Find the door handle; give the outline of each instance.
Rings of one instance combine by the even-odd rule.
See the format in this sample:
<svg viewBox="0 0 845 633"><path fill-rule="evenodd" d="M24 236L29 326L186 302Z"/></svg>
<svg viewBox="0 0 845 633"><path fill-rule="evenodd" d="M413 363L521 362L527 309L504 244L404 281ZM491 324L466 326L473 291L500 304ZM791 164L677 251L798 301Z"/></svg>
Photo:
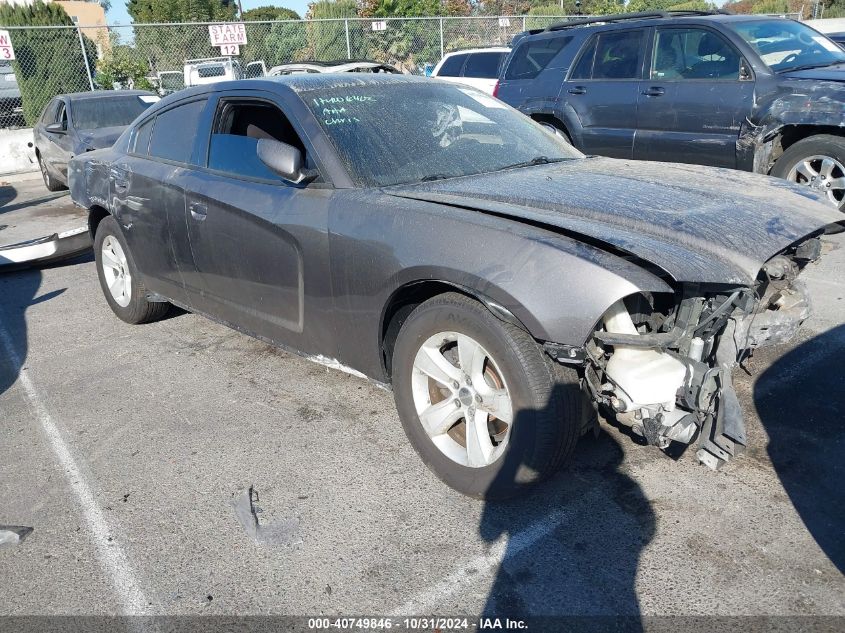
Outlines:
<svg viewBox="0 0 845 633"><path fill-rule="evenodd" d="M581 86L576 86L567 90L569 94L577 95L581 95L586 94L587 91L585 87Z"/></svg>
<svg viewBox="0 0 845 633"><path fill-rule="evenodd" d="M663 96L665 93L665 88L653 86L643 91L642 94L648 96Z"/></svg>
<svg viewBox="0 0 845 633"><path fill-rule="evenodd" d="M206 205L202 203L196 202L191 202L188 207L192 218L198 221L202 221L206 219L208 210Z"/></svg>

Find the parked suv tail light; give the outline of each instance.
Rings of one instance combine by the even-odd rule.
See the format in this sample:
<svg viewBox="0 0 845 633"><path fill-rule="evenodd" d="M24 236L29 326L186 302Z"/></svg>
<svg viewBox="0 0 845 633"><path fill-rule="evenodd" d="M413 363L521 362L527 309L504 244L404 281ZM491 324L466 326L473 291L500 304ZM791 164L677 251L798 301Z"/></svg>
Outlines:
<svg viewBox="0 0 845 633"><path fill-rule="evenodd" d="M499 85L499 81L497 81L494 87L493 91L492 96L497 98L498 97Z"/></svg>

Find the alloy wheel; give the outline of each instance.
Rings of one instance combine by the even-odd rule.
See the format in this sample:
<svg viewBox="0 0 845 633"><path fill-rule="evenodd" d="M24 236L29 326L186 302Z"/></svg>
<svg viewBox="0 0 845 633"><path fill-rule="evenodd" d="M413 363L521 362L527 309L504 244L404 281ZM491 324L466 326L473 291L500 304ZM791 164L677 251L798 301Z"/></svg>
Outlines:
<svg viewBox="0 0 845 633"><path fill-rule="evenodd" d="M514 415L511 395L503 376L494 359L477 341L467 335L455 332L442 332L428 338L419 349L414 360L412 375L412 395L418 418L429 438L442 453L460 465L476 468L490 465L500 457L508 444Z"/></svg>
<svg viewBox="0 0 845 633"><path fill-rule="evenodd" d="M815 155L800 160L790 171L786 177L789 181L808 186L817 193L825 195L830 202L841 209L845 202L845 166L837 160L829 156L821 155Z"/></svg>
<svg viewBox="0 0 845 633"><path fill-rule="evenodd" d="M125 253L119 241L109 234L103 241L101 251L101 261L107 286L112 297L119 306L124 307L129 305L131 297L132 281Z"/></svg>

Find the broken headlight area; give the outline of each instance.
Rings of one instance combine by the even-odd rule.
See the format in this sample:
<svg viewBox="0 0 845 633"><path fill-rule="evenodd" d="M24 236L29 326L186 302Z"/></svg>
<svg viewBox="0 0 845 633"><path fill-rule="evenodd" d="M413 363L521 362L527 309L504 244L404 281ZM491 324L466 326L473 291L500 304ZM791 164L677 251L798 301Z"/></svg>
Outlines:
<svg viewBox="0 0 845 633"><path fill-rule="evenodd" d="M665 450L673 442L689 444L698 438L697 457L714 470L744 449L746 442L744 420L732 382L732 369L757 347L788 342L810 314L810 305L802 284L797 278L802 268L819 256L819 241L813 238L767 261L753 287L719 287L685 283L677 294L635 294L615 303L607 310L584 349L585 386L595 403L606 413L651 444Z"/></svg>

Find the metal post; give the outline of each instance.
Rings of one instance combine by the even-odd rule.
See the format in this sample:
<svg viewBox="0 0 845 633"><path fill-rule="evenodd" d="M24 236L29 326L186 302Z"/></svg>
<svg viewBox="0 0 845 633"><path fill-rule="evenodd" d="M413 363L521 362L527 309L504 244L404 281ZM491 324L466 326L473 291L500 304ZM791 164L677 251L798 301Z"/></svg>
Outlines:
<svg viewBox="0 0 845 633"><path fill-rule="evenodd" d="M86 49L84 43L83 37L80 29L77 25L77 31L84 61L85 63L86 71L89 83L90 90L93 91L95 90L91 71Z"/></svg>
<svg viewBox="0 0 845 633"><path fill-rule="evenodd" d="M445 53L444 41L443 18L441 17L439 18L440 40L441 60Z"/></svg>
<svg viewBox="0 0 845 633"><path fill-rule="evenodd" d="M522 30L523 32L527 30L526 25L526 17L524 14L522 17Z"/></svg>
<svg viewBox="0 0 845 633"><path fill-rule="evenodd" d="M347 57L350 61L352 58L351 53L350 38L349 27L349 23L348 19L345 19L345 31L346 41L347 53Z"/></svg>

